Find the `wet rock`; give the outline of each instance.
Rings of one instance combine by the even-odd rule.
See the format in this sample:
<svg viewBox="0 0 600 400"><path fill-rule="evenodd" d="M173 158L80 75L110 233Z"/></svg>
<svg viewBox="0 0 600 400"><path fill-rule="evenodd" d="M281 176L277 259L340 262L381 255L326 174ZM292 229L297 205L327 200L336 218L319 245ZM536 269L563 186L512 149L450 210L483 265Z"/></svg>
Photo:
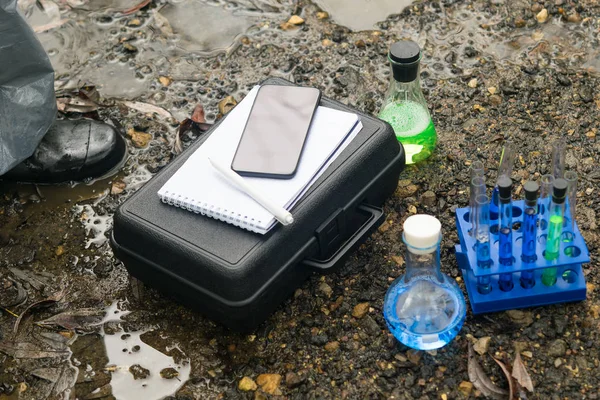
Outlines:
<svg viewBox="0 0 600 400"><path fill-rule="evenodd" d="M492 105L497 106L501 104L502 102L502 97L496 94L495 94L491 96L490 96L489 100Z"/></svg>
<svg viewBox="0 0 600 400"><path fill-rule="evenodd" d="M114 181L111 187L111 193L112 195L116 195L121 193L125 190L126 186L126 184L122 181Z"/></svg>
<svg viewBox="0 0 600 400"><path fill-rule="evenodd" d="M145 379L150 376L150 372L148 369L144 368L138 364L133 364L135 365L130 366L129 370L130 372L133 376L135 380L141 379Z"/></svg>
<svg viewBox="0 0 600 400"><path fill-rule="evenodd" d="M471 88L476 88L478 84L478 79L476 78L471 79L468 83L468 86Z"/></svg>
<svg viewBox="0 0 600 400"><path fill-rule="evenodd" d="M543 23L547 22L549 14L548 15L548 10L544 8L536 14L536 19L539 23Z"/></svg>
<svg viewBox="0 0 600 400"><path fill-rule="evenodd" d="M571 13L567 15L566 20L571 23L578 23L582 21L581 15L575 11L576 12Z"/></svg>
<svg viewBox="0 0 600 400"><path fill-rule="evenodd" d="M329 14L327 12L321 11L316 13L317 19L322 20L327 19L329 18Z"/></svg>
<svg viewBox="0 0 600 400"><path fill-rule="evenodd" d="M138 148L142 148L146 147L152 138L152 135L144 132L140 132L135 130L133 128L129 129L128 134L130 137L134 146Z"/></svg>
<svg viewBox="0 0 600 400"><path fill-rule="evenodd" d="M517 18L515 21L515 25L517 28L521 28L525 27L527 23L526 22L523 18Z"/></svg>
<svg viewBox="0 0 600 400"><path fill-rule="evenodd" d="M473 347L474 350L481 355L483 355L487 353L490 345L491 339L491 337L487 336L481 338L477 340Z"/></svg>
<svg viewBox="0 0 600 400"><path fill-rule="evenodd" d="M305 22L304 19L297 15L292 15L287 22L294 25L300 25L304 23Z"/></svg>
<svg viewBox="0 0 600 400"><path fill-rule="evenodd" d="M327 343L324 347L327 352L333 352L338 350L340 345L338 341L335 341Z"/></svg>
<svg viewBox="0 0 600 400"><path fill-rule="evenodd" d="M324 334L319 334L317 335L313 335L311 338L311 343L318 346L322 346L326 344L328 341L328 336Z"/></svg>
<svg viewBox="0 0 600 400"><path fill-rule="evenodd" d="M556 76L556 78L560 85L565 86L569 86L572 84L570 79L566 76L561 74Z"/></svg>
<svg viewBox="0 0 600 400"><path fill-rule="evenodd" d="M365 331L365 332L373 337L377 336L381 333L381 329L377 323L368 315L363 319L363 321L362 326Z"/></svg>
<svg viewBox="0 0 600 400"><path fill-rule="evenodd" d="M557 339L550 343L550 344L548 348L548 355L554 357L564 356L566 353L567 349L567 345L565 341L561 339Z"/></svg>
<svg viewBox="0 0 600 400"><path fill-rule="evenodd" d="M125 42L124 44L123 42L123 47L124 51L131 54L136 53L138 52L138 48L131 44L132 43Z"/></svg>
<svg viewBox="0 0 600 400"><path fill-rule="evenodd" d="M420 199L421 203L425 206L431 207L435 206L436 202L436 196L434 192L432 191L426 191L421 197Z"/></svg>
<svg viewBox="0 0 600 400"><path fill-rule="evenodd" d="M257 390L258 387L255 381L248 377L244 377L239 381L238 385L238 389L245 392L249 391L253 391Z"/></svg>
<svg viewBox="0 0 600 400"><path fill-rule="evenodd" d="M173 368L165 368L160 371L160 376L165 379L171 379L176 378L179 374L177 370Z"/></svg>
<svg viewBox="0 0 600 400"><path fill-rule="evenodd" d="M406 351L406 355L409 361L415 365L419 365L422 356L422 352L413 349Z"/></svg>
<svg viewBox="0 0 600 400"><path fill-rule="evenodd" d="M256 381L261 388L261 390L268 394L275 395L281 395L282 393L279 387L280 382L282 378L282 376L278 374L262 374L257 377L257 381Z"/></svg>
<svg viewBox="0 0 600 400"><path fill-rule="evenodd" d="M579 90L579 95L582 101L586 103L589 103L593 101L593 97L592 90L589 86L582 86Z"/></svg>
<svg viewBox="0 0 600 400"><path fill-rule="evenodd" d="M471 58L476 57L479 53L475 48L471 46L466 46L468 47L465 47L464 53L466 57Z"/></svg>
<svg viewBox="0 0 600 400"><path fill-rule="evenodd" d="M164 76L160 76L158 79L162 86L166 87L172 84L172 79L168 77Z"/></svg>
<svg viewBox="0 0 600 400"><path fill-rule="evenodd" d="M352 315L354 317L360 319L362 318L368 313L369 309L369 304L370 303L366 302L365 303L361 303L356 305L353 310Z"/></svg>
<svg viewBox="0 0 600 400"><path fill-rule="evenodd" d="M291 389L295 388L299 386L305 381L305 377L294 372L288 372L286 375L285 379L285 383L287 387Z"/></svg>

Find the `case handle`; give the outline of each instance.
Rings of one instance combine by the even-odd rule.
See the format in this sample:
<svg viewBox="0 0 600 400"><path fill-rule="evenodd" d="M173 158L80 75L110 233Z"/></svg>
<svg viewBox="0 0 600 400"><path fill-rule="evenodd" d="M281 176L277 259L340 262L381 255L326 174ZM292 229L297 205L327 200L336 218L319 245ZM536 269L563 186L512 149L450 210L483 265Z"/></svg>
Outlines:
<svg viewBox="0 0 600 400"><path fill-rule="evenodd" d="M377 227L383 222L385 215L382 209L380 208L363 203L357 207L357 211L368 215L367 219L359 229L347 240L339 247L331 257L325 260L320 260L313 258L308 258L303 261L303 265L321 272L331 269L341 263L348 254L353 250Z"/></svg>

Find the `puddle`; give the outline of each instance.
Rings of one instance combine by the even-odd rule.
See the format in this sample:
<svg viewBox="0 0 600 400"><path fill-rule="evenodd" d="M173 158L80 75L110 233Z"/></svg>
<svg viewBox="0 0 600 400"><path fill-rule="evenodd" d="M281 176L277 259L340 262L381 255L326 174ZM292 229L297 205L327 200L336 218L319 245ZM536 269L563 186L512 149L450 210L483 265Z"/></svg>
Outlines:
<svg viewBox="0 0 600 400"><path fill-rule="evenodd" d="M100 247L105 244L108 240L106 233L112 226L112 215L107 214L105 215L98 215L91 205L76 205L74 209L76 217L81 221L84 226L87 238L85 248L88 249L92 244L96 247Z"/></svg>
<svg viewBox="0 0 600 400"><path fill-rule="evenodd" d="M401 13L405 7L411 4L413 0L315 0L315 3L321 8L329 13L334 22L340 25L345 26L355 31L368 30L376 29L375 24L386 19L389 15Z"/></svg>

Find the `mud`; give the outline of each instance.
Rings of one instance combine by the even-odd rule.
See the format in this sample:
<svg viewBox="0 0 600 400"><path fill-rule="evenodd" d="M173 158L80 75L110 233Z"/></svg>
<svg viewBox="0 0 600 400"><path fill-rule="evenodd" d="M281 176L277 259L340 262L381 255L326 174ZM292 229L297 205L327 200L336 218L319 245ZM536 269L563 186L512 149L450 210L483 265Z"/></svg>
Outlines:
<svg viewBox="0 0 600 400"><path fill-rule="evenodd" d="M0 300L7 310L0 311L0 399L110 398L123 392L118 380L171 388L176 399L247 398L341 398L450 399L483 396L467 385L467 344L472 340L490 335L489 355L510 360L520 351L536 390L528 399L598 399L600 352L600 301L598 297L600 178L598 39L600 3L593 1L452 1L416 2L382 20L343 16L335 1L319 0L331 18L320 19L322 9L307 0L182 1L154 2L133 14L123 15L136 1L60 2L60 16L49 16L30 1L22 4L34 27L66 20L60 26L38 33L57 71L57 90L94 84L104 99L98 112L102 121L117 122L124 135L130 128L153 135L145 148L130 147L128 160L119 174L104 180L54 188L0 183ZM386 204L387 221L350 259L341 271L325 277L313 276L256 331L248 335L234 334L150 289L140 298L123 266L112 254L106 240L115 208L172 160L177 122L189 116L197 104L204 105L209 123L219 118L218 102L231 95L239 101L255 83L269 76L281 76L299 84L317 86L324 94L372 114L378 112L389 78L386 56L388 45L402 36L416 39L424 50L421 79L439 135L439 148L431 160L405 169L397 192ZM507 138L516 142L521 152L512 177L520 184L550 170L550 143L561 136L567 138L567 168L579 172L578 219L593 260L583 268L589 288L587 301L478 316L469 314L459 338L436 352L414 353L396 342L386 329L381 310L383 297L391 281L404 271L400 226L407 216L420 211L437 215L443 223L442 270L463 284L452 249L457 240L453 210L467 205L468 165L477 158L486 164L488 182L493 182L502 145ZM34 324L53 315L85 309L113 310L115 300L128 314L99 325L79 319L80 330ZM14 333L15 318L35 302L49 297L66 287L65 297L57 303L29 310ZM483 368L499 386L508 388L504 376L490 357L482 357ZM123 106L124 100L155 104L170 113L171 117ZM132 358L135 346L163 356L153 370L147 361ZM279 26L295 13L305 19L304 24L284 30ZM354 306L368 302L368 311L363 318L352 317ZM148 378L134 380L132 364L151 372ZM127 351L118 359L110 343L123 342ZM549 12L547 22L537 22L543 7ZM115 182L124 182L124 191L111 192ZM27 299L21 304L11 304L26 291ZM197 136L183 136L184 148ZM204 31L194 25L193 13L199 25L212 27ZM215 14L228 23L214 25ZM354 0L351 10L360 9L360 0ZM238 388L243 377L252 383Z"/></svg>

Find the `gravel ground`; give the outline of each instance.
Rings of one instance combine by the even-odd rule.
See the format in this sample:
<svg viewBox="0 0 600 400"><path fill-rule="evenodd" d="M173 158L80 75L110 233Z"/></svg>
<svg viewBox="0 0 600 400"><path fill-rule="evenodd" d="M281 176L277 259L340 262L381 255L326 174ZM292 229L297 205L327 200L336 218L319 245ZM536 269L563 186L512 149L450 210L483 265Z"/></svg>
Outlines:
<svg viewBox="0 0 600 400"><path fill-rule="evenodd" d="M62 60L57 76L59 85L74 79L98 84L103 99L98 118L115 123L126 132L139 131L128 162L117 176L69 189L0 184L0 303L16 315L24 312L28 305L51 296L67 284L66 294L58 304L27 311L34 318L23 318L17 333L12 332L16 318L4 310L0 314L0 399L73 398L112 398L109 383L119 366L109 368L102 335L143 333L142 340L191 369L189 378L174 396L178 399L214 398L251 399L276 398L305 399L349 398L440 399L484 397L470 382L467 370L469 343L491 336L478 359L497 386L509 388L505 378L490 356L510 362L520 353L536 388L527 398L552 399L598 399L600 354L598 276L600 168L598 62L599 3L595 1L465 1L417 2L380 24L375 31L352 32L325 17L313 3L284 1L280 2L256 1L262 12L246 10L245 0L239 5L254 25L225 51L202 56L169 43L169 33L155 13L162 4L155 2L132 15L122 16L117 12L82 7L63 13L79 23L69 22L57 28L59 33L83 28L96 42L93 52L74 61ZM422 82L440 138L437 152L428 162L405 168L395 195L385 203L386 221L337 273L309 278L257 331L244 335L233 333L149 289L141 300L121 263L113 257L105 239L115 208L171 160L177 121L189 116L197 104L204 105L209 123L220 117L219 102L231 95L239 101L255 83L269 76L281 76L300 84L316 86L326 95L370 113L377 113L389 79L386 55L388 45L399 37L412 37L424 47ZM538 177L549 170L551 142L561 136L567 139L566 167L579 173L578 221L591 254L591 262L583 266L588 290L585 302L475 316L470 313L459 336L445 348L430 352L414 352L399 344L387 331L382 314L382 300L390 283L405 271L400 227L407 216L421 212L435 215L443 222L442 271L464 284L452 250L457 240L453 211L468 204L468 165L477 158L486 164L488 183L492 182L503 143L510 138L521 151L513 172L518 194L525 180ZM54 323L33 324L58 313L107 308L114 300L121 300L120 308L131 312L120 320L94 326L88 313L80 322L70 322L76 333ZM89 76L91 64L99 69L114 65L135 76L136 95L111 95ZM173 113L173 118L137 112L119 102L117 97L156 104ZM293 14L303 17L304 24L279 26ZM6 306L25 293L28 299L21 305ZM135 367L130 373L140 379L148 371ZM192 132L182 138L184 147L196 137Z"/></svg>

